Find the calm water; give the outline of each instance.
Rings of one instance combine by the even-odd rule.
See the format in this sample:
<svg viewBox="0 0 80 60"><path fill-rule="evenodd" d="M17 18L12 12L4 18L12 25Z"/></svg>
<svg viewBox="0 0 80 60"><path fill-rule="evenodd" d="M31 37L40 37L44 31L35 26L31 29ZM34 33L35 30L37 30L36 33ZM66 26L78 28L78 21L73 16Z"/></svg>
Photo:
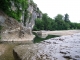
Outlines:
<svg viewBox="0 0 80 60"><path fill-rule="evenodd" d="M45 38L40 38L36 33L32 33L36 36L33 41L34 43L38 43L45 40L56 37L60 37L56 35L49 35Z"/></svg>

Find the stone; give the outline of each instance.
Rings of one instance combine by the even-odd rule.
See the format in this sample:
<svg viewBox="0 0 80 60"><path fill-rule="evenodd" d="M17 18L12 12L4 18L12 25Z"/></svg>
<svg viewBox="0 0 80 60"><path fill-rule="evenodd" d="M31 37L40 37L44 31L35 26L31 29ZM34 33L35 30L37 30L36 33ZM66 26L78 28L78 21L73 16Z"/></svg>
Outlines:
<svg viewBox="0 0 80 60"><path fill-rule="evenodd" d="M63 41L64 39L59 38L60 41Z"/></svg>
<svg viewBox="0 0 80 60"><path fill-rule="evenodd" d="M0 22L2 27L3 27L0 31L0 35L1 37L0 42L18 42L16 43L20 42L20 43L24 42L29 43L27 42L32 43L35 36L35 35L32 34L32 30L27 28L28 27L25 28L17 21L15 19L8 16L2 11L0 11Z"/></svg>
<svg viewBox="0 0 80 60"><path fill-rule="evenodd" d="M72 59L71 55L67 54L63 56L65 58Z"/></svg>
<svg viewBox="0 0 80 60"><path fill-rule="evenodd" d="M69 36L63 36L59 37L53 38L53 41L52 39L50 40L51 39L40 42L42 43L30 44L16 46L13 50L14 55L15 59L15 60L80 60L80 41L78 44L77 42L77 47L76 47L76 43L77 41L78 42L80 38L79 34L80 36L80 33L76 33L78 34L74 34L72 38L69 34ZM54 42L58 42L57 41L62 43L54 44L52 43ZM63 39L62 38L64 37L64 41L60 41L59 38ZM76 38L76 40L75 44L74 42ZM66 37L68 38L65 38ZM59 40L56 40L57 39ZM18 59L17 58L18 56Z"/></svg>
<svg viewBox="0 0 80 60"><path fill-rule="evenodd" d="M60 51L60 53L64 54L68 54L66 52Z"/></svg>
<svg viewBox="0 0 80 60"><path fill-rule="evenodd" d="M1 16L0 17L0 25L3 25L5 21L5 17Z"/></svg>
<svg viewBox="0 0 80 60"><path fill-rule="evenodd" d="M23 8L20 6L19 7L20 10L22 10L22 14L21 15L23 16L20 17L21 21L21 23L16 20L15 19L8 16L7 17L7 13L6 15L3 11L0 10L0 24L1 26L2 24L3 28L1 31L0 29L1 41L7 41L5 40L10 41L17 41L15 40L20 41L26 41L24 40L29 41L31 41L32 42L35 36L32 34L32 30L35 24L35 19L40 18L41 19L42 18L42 14L37 6L37 4L35 4L32 0L28 0L28 5L29 5L27 9L25 9L29 12L27 13L28 17L26 17L26 19L24 20L25 11L21 9ZM17 8L14 3L16 2L12 1L11 2L11 8L9 9L11 9L15 12ZM25 21L26 20L26 23Z"/></svg>
<svg viewBox="0 0 80 60"><path fill-rule="evenodd" d="M37 35L42 38L45 38L49 35L45 32L47 31L40 30L42 31L37 32Z"/></svg>

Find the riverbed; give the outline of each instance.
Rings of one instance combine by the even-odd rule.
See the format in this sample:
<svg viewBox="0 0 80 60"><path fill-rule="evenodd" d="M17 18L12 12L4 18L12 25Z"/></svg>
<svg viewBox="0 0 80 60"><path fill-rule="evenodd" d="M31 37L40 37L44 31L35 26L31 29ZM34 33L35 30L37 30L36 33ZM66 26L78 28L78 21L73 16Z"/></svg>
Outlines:
<svg viewBox="0 0 80 60"><path fill-rule="evenodd" d="M55 32L56 36L58 34L61 34L61 35L60 36L62 37L59 37L47 39L46 40L36 44L24 44L26 45L20 44L18 45L12 44L0 44L0 48L1 46L0 51L0 59L3 60L14 60L13 54L11 53L13 53L13 49L15 46L19 47L19 45L21 46L25 46L23 48L25 49L29 47L30 50L25 50L25 51L24 55L26 55L26 53L31 51L32 52L35 54L30 56L32 57L30 58L35 58L33 60L41 59L42 60L80 60L80 30L75 31L73 30L74 31L69 30L68 32L66 31L67 32L63 31L62 30L62 34L61 33L60 31L60 33L56 31L55 30L56 34ZM53 35L53 32L55 31L51 31L51 33L50 32L50 31L47 32L49 33ZM27 56L23 59L28 58L28 56ZM19 50L24 52L23 50L19 49ZM36 50L37 48L37 52Z"/></svg>
<svg viewBox="0 0 80 60"><path fill-rule="evenodd" d="M34 44L28 45L21 45L14 48L15 55L16 53L18 57L19 55L19 58L21 58L21 60L80 60L80 33L75 33L77 34L63 36L49 39L41 42L41 43Z"/></svg>

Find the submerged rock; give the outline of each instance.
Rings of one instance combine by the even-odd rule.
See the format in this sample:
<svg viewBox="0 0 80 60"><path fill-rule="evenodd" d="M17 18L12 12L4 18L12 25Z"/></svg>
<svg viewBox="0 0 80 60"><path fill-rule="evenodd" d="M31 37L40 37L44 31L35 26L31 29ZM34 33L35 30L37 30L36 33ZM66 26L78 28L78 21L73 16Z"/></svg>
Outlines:
<svg viewBox="0 0 80 60"><path fill-rule="evenodd" d="M43 41L40 43L32 44L28 45L24 45L16 46L13 51L15 59L16 60L68 60L66 59L71 60L80 60L80 33L72 35L57 37L58 38L54 38L47 40ZM61 39L59 38L64 39L63 41L59 40Z"/></svg>

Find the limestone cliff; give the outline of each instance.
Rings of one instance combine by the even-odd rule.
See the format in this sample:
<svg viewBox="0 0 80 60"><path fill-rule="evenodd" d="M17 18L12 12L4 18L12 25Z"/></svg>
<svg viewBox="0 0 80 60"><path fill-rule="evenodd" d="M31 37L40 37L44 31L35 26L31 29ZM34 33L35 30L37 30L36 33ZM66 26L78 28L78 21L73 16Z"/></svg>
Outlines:
<svg viewBox="0 0 80 60"><path fill-rule="evenodd" d="M25 15L26 12L23 10L21 11L23 12L20 18L21 20L21 22L19 22L15 19L11 17L10 17L1 10L0 11L0 26L3 28L0 30L1 40L2 41L14 41L12 42L17 41L28 41L33 40L34 36L32 33L33 26L35 25L35 19L38 18L42 18L42 14L38 7L37 6L32 0L28 0L28 8L26 9L28 13L27 12L27 16L26 17ZM16 5L15 7L15 2L13 1L11 1L11 8L13 12L14 10L14 13L17 9ZM19 8L22 9L22 7ZM25 20L25 16L26 18Z"/></svg>

